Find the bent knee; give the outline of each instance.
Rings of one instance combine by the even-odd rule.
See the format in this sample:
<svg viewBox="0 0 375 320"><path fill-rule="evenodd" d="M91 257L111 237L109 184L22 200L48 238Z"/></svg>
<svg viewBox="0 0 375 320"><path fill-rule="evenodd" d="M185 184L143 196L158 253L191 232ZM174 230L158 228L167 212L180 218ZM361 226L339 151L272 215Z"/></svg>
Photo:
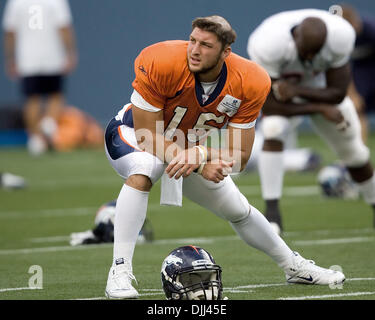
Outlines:
<svg viewBox="0 0 375 320"><path fill-rule="evenodd" d="M284 146L283 141L277 140L264 140L263 147L263 151L279 152L283 151Z"/></svg>
<svg viewBox="0 0 375 320"><path fill-rule="evenodd" d="M284 140L287 133L288 127L289 129L289 122L287 118L280 116L267 116L262 120L261 129L265 140L273 140L282 141Z"/></svg>
<svg viewBox="0 0 375 320"><path fill-rule="evenodd" d="M149 177L139 174L134 174L127 179L125 183L129 186L140 191L149 192L151 189L153 184L152 183Z"/></svg>
<svg viewBox="0 0 375 320"><path fill-rule="evenodd" d="M232 223L235 223L241 221L246 218L249 214L250 210L250 206L245 196L243 196L238 190L238 194L234 195L235 196L231 199L235 199L235 201L230 201L229 199L224 203L226 204L222 204L221 211L221 216L225 219Z"/></svg>
<svg viewBox="0 0 375 320"><path fill-rule="evenodd" d="M343 150L339 150L338 153L341 160L344 164L345 166L350 167L360 167L364 165L369 161L370 157L370 152L368 147L361 143L362 144L357 144L355 147Z"/></svg>

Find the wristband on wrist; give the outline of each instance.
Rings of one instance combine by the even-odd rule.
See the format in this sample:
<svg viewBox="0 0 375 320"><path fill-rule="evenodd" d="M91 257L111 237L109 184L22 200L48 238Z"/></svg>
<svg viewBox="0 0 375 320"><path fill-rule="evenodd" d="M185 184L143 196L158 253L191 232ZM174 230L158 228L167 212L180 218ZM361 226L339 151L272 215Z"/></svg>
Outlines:
<svg viewBox="0 0 375 320"><path fill-rule="evenodd" d="M193 171L199 174L201 174L205 165L207 161L207 157L208 151L207 153L207 148L201 145L197 145L199 146L194 146L194 148L198 148L199 153L202 160L199 167Z"/></svg>
<svg viewBox="0 0 375 320"><path fill-rule="evenodd" d="M194 146L194 148L198 148L202 161L202 163L206 163L207 161L207 148L201 145L197 145L199 146Z"/></svg>
<svg viewBox="0 0 375 320"><path fill-rule="evenodd" d="M198 169L197 168L197 173L201 175L203 170L206 163L202 163L202 165L201 163Z"/></svg>

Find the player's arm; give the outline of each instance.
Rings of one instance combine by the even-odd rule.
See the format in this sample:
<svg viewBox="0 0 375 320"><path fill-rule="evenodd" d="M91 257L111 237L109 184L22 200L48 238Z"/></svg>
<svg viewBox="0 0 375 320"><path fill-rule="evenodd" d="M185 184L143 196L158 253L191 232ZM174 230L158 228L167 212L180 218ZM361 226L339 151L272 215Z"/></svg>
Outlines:
<svg viewBox="0 0 375 320"><path fill-rule="evenodd" d="M75 68L76 67L78 58L77 57L76 43L75 38L73 27L70 25L62 27L61 27L59 31L60 32L60 36L64 45L65 50L67 59L64 69L64 73L68 73L72 72Z"/></svg>
<svg viewBox="0 0 375 320"><path fill-rule="evenodd" d="M245 168L251 153L255 135L255 128L241 129L230 126L228 126L227 134L226 138L227 138L226 144L227 148L218 149L212 148L206 148L207 152L207 161L202 165L202 169L200 173L206 180L212 181L217 183L224 179L229 174L233 172L240 172ZM191 167L184 175L181 171L176 173L176 178L182 175L185 177L192 173ZM171 171L173 175L175 169L172 167Z"/></svg>
<svg viewBox="0 0 375 320"><path fill-rule="evenodd" d="M328 120L338 124L344 120L342 115L340 111L336 108L331 108L335 105L326 103L318 102L313 102L298 104L294 103L289 100L284 102L283 99L280 99L280 93L274 85L278 80L274 80L270 94L269 94L263 107L263 113L265 116L270 115L278 115L288 117L303 115L320 114L324 116Z"/></svg>
<svg viewBox="0 0 375 320"><path fill-rule="evenodd" d="M245 168L251 153L255 133L254 128L245 129L241 129L230 126L228 126L225 148L218 149L209 147L207 148L202 146L190 148L182 151L174 158L172 160L167 167L166 170L170 177L175 176L175 178L179 178L181 176L186 177L191 174L194 170L199 169L198 173L199 173L206 179L217 183L224 179L231 171L240 172ZM204 150L201 156L197 157L197 150ZM191 162L192 158L195 162Z"/></svg>
<svg viewBox="0 0 375 320"><path fill-rule="evenodd" d="M16 65L15 60L15 36L16 38L15 32L11 31L5 31L4 36L4 49L5 65L6 71L10 78L14 79L17 75Z"/></svg>
<svg viewBox="0 0 375 320"><path fill-rule="evenodd" d="M365 105L365 101L364 99L358 91L355 84L353 79L352 79L348 88L348 95L351 99L353 102L358 113L364 113Z"/></svg>
<svg viewBox="0 0 375 320"><path fill-rule="evenodd" d="M186 149L179 144L165 138L164 131L163 111L153 112L147 111L133 106L133 117L135 133L137 138L138 146L144 151L153 154L162 161L168 163L166 171L170 178L174 177L177 179L182 176L186 177L191 174L194 170L198 169L204 160L205 164L201 173L204 178L211 181L216 182L223 180L226 175L231 172L231 168L234 162L227 162L224 160L216 161L212 161L205 156L206 159L203 159L199 150L197 147Z"/></svg>
<svg viewBox="0 0 375 320"><path fill-rule="evenodd" d="M213 163L217 163L218 161L222 160L228 163L234 162L234 171L242 171L246 166L250 157L255 135L255 131L254 127L246 129L242 129L238 128L228 125L227 133L226 138L226 148L217 149L213 148L207 148L208 152L208 161Z"/></svg>
<svg viewBox="0 0 375 320"><path fill-rule="evenodd" d="M279 100L285 102L297 96L305 99L311 102L319 103L323 103L335 105L341 103L346 96L351 77L350 67L349 62L343 66L338 68L332 68L326 71L326 88L314 88L302 86L298 84L291 84L284 80L275 81L273 87L277 94Z"/></svg>
<svg viewBox="0 0 375 320"><path fill-rule="evenodd" d="M351 77L350 65L348 63L343 66L338 68L332 68L326 71L326 80L327 84L325 88L309 88L301 86L296 86L296 90L295 95L306 99L312 102L319 102L333 104L337 104L341 103L346 96Z"/></svg>

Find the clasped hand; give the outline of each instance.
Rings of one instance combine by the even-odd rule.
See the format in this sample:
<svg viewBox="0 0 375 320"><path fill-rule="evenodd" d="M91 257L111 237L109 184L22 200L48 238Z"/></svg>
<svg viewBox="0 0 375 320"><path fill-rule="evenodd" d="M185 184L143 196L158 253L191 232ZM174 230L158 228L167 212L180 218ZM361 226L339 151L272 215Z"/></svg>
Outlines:
<svg viewBox="0 0 375 320"><path fill-rule="evenodd" d="M199 167L203 159L200 159L199 151L195 148L189 148L178 153L171 161L167 167L165 171L170 178L175 177L175 179L179 179L181 177L187 177L195 170ZM224 179L226 176L232 172L232 168L234 164L234 160L229 162L224 160L218 160L213 161L209 161L205 164L201 174L204 178L210 181L217 183Z"/></svg>
<svg viewBox="0 0 375 320"><path fill-rule="evenodd" d="M272 85L272 90L275 97L278 101L282 102L286 102L290 100L297 95L296 90L296 86L293 84L287 81L283 80L276 80Z"/></svg>

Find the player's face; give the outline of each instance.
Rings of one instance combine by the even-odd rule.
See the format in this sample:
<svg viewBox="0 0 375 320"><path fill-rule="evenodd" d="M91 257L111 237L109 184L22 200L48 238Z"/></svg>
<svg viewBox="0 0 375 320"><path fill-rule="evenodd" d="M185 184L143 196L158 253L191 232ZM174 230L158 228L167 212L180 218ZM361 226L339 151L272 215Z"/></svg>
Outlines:
<svg viewBox="0 0 375 320"><path fill-rule="evenodd" d="M309 41L303 37L301 33L299 28L297 27L294 31L293 35L299 58L303 63L311 63L317 54L318 54L322 47L322 44L318 44L311 41Z"/></svg>
<svg viewBox="0 0 375 320"><path fill-rule="evenodd" d="M221 71L222 65L225 59L230 52L230 46L223 50L222 44L214 33L195 28L191 33L187 51L187 59L189 70L194 73L198 74L202 81L215 81Z"/></svg>
<svg viewBox="0 0 375 320"><path fill-rule="evenodd" d="M315 50L317 49L312 49L307 47L304 42L300 42L302 43L297 43L297 49L299 57L302 62L312 62L314 58L318 53L320 50L321 49Z"/></svg>

